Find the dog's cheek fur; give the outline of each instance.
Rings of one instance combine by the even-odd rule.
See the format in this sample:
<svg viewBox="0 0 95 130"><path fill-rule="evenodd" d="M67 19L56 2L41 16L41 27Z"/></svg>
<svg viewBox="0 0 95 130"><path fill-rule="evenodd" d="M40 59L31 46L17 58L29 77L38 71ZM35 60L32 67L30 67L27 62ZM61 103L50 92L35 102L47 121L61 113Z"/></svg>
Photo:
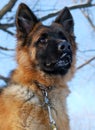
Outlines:
<svg viewBox="0 0 95 130"><path fill-rule="evenodd" d="M18 65L26 68L32 67L30 65L31 63L30 58L28 52L28 48L26 47L21 48L23 47L17 47L17 51L15 52L17 52L16 57Z"/></svg>

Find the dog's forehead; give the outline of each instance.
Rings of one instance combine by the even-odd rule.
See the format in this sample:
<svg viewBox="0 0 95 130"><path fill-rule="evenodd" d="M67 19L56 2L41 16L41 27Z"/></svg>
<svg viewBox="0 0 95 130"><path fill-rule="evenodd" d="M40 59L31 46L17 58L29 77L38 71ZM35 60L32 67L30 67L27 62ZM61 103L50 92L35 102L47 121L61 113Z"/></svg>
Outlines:
<svg viewBox="0 0 95 130"><path fill-rule="evenodd" d="M58 37L60 32L63 32L64 36L66 35L65 32L64 27L63 29L62 25L56 23L52 23L50 26L44 25L40 23L38 24L37 24L31 32L29 36L32 40L33 44L34 43L42 36L44 35L42 34L48 34L48 36L55 38L57 38Z"/></svg>
<svg viewBox="0 0 95 130"><path fill-rule="evenodd" d="M42 25L42 24L38 26L34 29L36 30L31 33L33 34L31 35L36 36L36 40L38 36L39 38L42 34L46 33L52 36L53 34L53 37L55 33L56 34L61 31L62 32L64 33L64 30L62 26L58 24L51 24L50 26Z"/></svg>

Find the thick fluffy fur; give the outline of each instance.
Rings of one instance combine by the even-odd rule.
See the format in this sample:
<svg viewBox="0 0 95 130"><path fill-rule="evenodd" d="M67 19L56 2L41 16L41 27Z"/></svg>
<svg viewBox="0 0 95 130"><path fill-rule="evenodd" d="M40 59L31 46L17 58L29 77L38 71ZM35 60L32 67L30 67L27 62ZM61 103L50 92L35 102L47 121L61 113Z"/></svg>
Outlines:
<svg viewBox="0 0 95 130"><path fill-rule="evenodd" d="M0 95L0 130L51 130L50 127L48 114L47 109L44 107L43 102L43 97L42 93L40 89L34 81L36 81L41 84L48 88L49 86L53 86L51 90L51 91L48 92L49 98L51 102L52 107L51 112L52 110L52 115L56 123L58 130L69 130L69 120L67 112L66 101L66 97L68 96L69 92L68 88L67 83L73 76L75 69L75 63L76 45L74 40L73 27L73 19L68 9L69 8L65 8L52 24L52 25L48 27L41 24L41 23L25 4L21 4L18 9L16 17L17 35L17 39L18 41L16 51L16 58L18 65L16 69L12 72L9 84L6 88L3 89ZM43 59L47 65L50 65L46 60L47 59L51 64L51 66L54 64L53 58L60 58L57 56L61 55L61 52L55 52L56 50L55 45L57 46L60 40L61 38L61 41L65 39L67 44L67 40L69 42L72 49L72 55L72 61L64 70L61 68L63 72L61 74L61 71L56 72L56 69L54 70L50 67L46 73L46 68L43 67ZM48 41L49 41L48 45L44 47L43 42L47 42L46 39L47 35L43 39L43 33L46 35L47 31L49 35L48 37ZM46 47L51 45L52 50L47 52L42 51L47 48L49 47ZM44 56L42 55L46 55L45 58L40 56ZM55 57L51 58L49 58L53 56ZM39 38L41 37L42 39ZM52 44L55 43L54 45Z"/></svg>

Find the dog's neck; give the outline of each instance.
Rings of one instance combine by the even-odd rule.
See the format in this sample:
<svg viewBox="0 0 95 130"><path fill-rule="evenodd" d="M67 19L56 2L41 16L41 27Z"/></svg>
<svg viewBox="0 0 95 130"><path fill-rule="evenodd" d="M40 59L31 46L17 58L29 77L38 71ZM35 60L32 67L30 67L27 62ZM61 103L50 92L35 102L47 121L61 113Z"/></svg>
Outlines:
<svg viewBox="0 0 95 130"><path fill-rule="evenodd" d="M44 84L40 84L38 81L34 81L35 83L41 91L43 96L44 101L43 99L44 103L43 104L47 107L49 118L49 119L51 130L57 130L56 123L54 119L53 118L51 110L52 108L51 102L49 98L48 93L50 91L54 88L56 87L54 86L47 86L49 87L42 85Z"/></svg>
<svg viewBox="0 0 95 130"><path fill-rule="evenodd" d="M20 68L18 67L17 69L13 71L12 76L11 75L12 79L11 77L12 81L13 81L20 84L24 86L30 86L34 81L38 81L39 83L44 85L48 87L49 86L55 86L55 84L59 86L59 84L62 84L62 86L66 83L61 81L63 81L63 78L60 76L52 76L51 74L51 76L40 71L40 72L36 70L32 70L30 71L29 69L29 71L26 69Z"/></svg>

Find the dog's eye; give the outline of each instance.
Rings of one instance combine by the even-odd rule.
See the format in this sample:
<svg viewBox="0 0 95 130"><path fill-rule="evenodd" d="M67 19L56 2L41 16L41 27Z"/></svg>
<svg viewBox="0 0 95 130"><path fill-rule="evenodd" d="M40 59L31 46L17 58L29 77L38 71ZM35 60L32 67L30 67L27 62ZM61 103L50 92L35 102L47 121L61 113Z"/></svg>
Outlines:
<svg viewBox="0 0 95 130"><path fill-rule="evenodd" d="M43 34L42 35L39 39L38 42L41 43L47 43L48 39L47 40L48 34L45 33Z"/></svg>
<svg viewBox="0 0 95 130"><path fill-rule="evenodd" d="M47 43L48 39L46 37L42 36L38 41L41 43Z"/></svg>
<svg viewBox="0 0 95 130"><path fill-rule="evenodd" d="M48 44L48 38L47 37L43 35L42 37L41 35L41 39L40 37L37 43L40 48L46 48Z"/></svg>

